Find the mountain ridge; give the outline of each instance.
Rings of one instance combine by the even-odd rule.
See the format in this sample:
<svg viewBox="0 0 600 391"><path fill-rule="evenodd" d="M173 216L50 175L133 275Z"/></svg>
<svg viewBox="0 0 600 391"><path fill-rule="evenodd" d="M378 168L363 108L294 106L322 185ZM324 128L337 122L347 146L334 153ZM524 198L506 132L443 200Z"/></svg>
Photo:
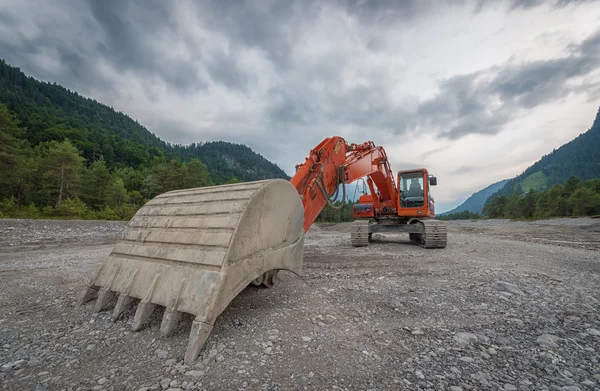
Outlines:
<svg viewBox="0 0 600 391"><path fill-rule="evenodd" d="M458 206L452 210L441 213L440 216L467 211L474 213L481 213L484 205L490 196L496 192L504 186L510 179L505 179L494 183L474 193L470 196L462 203Z"/></svg>
<svg viewBox="0 0 600 391"><path fill-rule="evenodd" d="M185 161L195 158L202 160L217 183L223 183L234 178L238 180L246 181L277 178L289 179L288 175L278 166L246 146L225 141L196 143L201 148L188 148L192 146L173 144L163 140L130 116L107 105L68 89L56 83L43 82L27 75L18 68L7 64L5 60L0 59L0 103L4 103L16 116L20 124L26 131L26 138L31 145L35 146L42 142L52 140L62 141L68 138L82 153L82 155L90 164L102 157L110 168L131 166L135 168L146 165L154 159L163 156L169 159L177 157ZM254 169L242 169L250 161Z"/></svg>
<svg viewBox="0 0 600 391"><path fill-rule="evenodd" d="M547 189L556 184L563 184L572 176L585 180L600 178L600 107L591 126L587 131L580 134L574 139L545 155L517 176L507 181L503 187L489 197L486 202L495 196L510 196L513 192L524 193L530 190L538 191Z"/></svg>

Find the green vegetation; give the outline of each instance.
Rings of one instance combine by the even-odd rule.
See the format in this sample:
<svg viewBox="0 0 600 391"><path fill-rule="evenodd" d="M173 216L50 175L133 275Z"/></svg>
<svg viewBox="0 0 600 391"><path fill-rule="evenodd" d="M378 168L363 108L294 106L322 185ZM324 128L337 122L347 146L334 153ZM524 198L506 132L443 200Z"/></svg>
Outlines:
<svg viewBox="0 0 600 391"><path fill-rule="evenodd" d="M354 219L352 216L352 203L348 202L344 203L341 207L342 203L341 201L337 201L333 204L340 209L336 209L328 205L325 206L317 218L315 222L330 222L337 223L353 221Z"/></svg>
<svg viewBox="0 0 600 391"><path fill-rule="evenodd" d="M488 200L483 211L486 216L492 218L544 218L566 216L588 216L600 214L600 179L595 179L584 181L574 176L569 178L565 184L554 185L549 189L539 192L531 190L523 194L517 190L508 197L501 195L497 195Z"/></svg>
<svg viewBox="0 0 600 391"><path fill-rule="evenodd" d="M531 190L540 191L546 189L549 181L545 174L541 171L539 171L526 177L520 185L524 192L527 192Z"/></svg>
<svg viewBox="0 0 600 391"><path fill-rule="evenodd" d="M25 75L18 68L12 67L0 59L0 217L15 217L32 218L41 217L74 218L129 219L146 201L163 192L175 189L275 178L290 179L281 169L244 145L221 142L195 143L188 146L172 145L161 140L133 119L91 99L85 98L56 84L43 83Z"/></svg>
<svg viewBox="0 0 600 391"><path fill-rule="evenodd" d="M471 212L467 210L464 210L460 212L449 213L438 216L436 218L440 220L463 220L480 219L481 217L480 213L475 212L475 213Z"/></svg>
<svg viewBox="0 0 600 391"><path fill-rule="evenodd" d="M129 219L149 199L163 192L175 189L206 186L213 184L205 166L196 158L184 163L173 159L168 160L163 156L155 156L150 167L134 169L130 167L110 169L102 156L89 164L82 152L68 139L61 141L52 140L40 142L33 148L27 140L22 138L25 132L18 124L5 105L0 104L0 212L3 217L35 218L39 217L117 219Z"/></svg>

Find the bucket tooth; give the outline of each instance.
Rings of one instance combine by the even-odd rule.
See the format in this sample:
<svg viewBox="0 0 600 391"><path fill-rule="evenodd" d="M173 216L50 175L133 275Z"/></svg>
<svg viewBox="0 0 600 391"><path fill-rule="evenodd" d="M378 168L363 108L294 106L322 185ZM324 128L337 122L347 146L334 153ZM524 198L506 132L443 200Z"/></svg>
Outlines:
<svg viewBox="0 0 600 391"><path fill-rule="evenodd" d="M288 270L298 275L302 273L302 254L304 239L304 209L298 191L290 182L282 179L268 180L172 191L159 195L140 208L130 222L123 235L91 281L86 284L80 300L82 304L98 295L97 308L104 308L112 298L113 292L119 296L111 317L116 320L134 300L139 300L132 325L134 331L140 330L148 321L157 305L165 309L160 328L163 335L172 333L177 329L183 314L191 314L194 320L185 359L188 364L197 358L218 317L238 294L253 283L274 286L278 270Z"/></svg>
<svg viewBox="0 0 600 391"><path fill-rule="evenodd" d="M116 321L119 317L127 308L131 303L133 300L131 297L126 294L121 294L118 298L115 306L112 313L112 321Z"/></svg>
<svg viewBox="0 0 600 391"><path fill-rule="evenodd" d="M143 326L153 312L156 306L155 304L148 302L139 302L134 318L132 326L132 331L139 331Z"/></svg>
<svg viewBox="0 0 600 391"><path fill-rule="evenodd" d="M98 288L93 286L89 286L84 289L84 290L81 295L79 301L79 305L82 305L88 302L98 295Z"/></svg>
<svg viewBox="0 0 600 391"><path fill-rule="evenodd" d="M98 293L98 297L94 307L94 311L96 312L100 312L101 311L116 297L116 293L109 290L105 288L101 288Z"/></svg>
<svg viewBox="0 0 600 391"><path fill-rule="evenodd" d="M162 336L167 336L173 333L177 327L180 319L181 319L182 313L178 311L172 310L165 310L161 324L160 328L160 332Z"/></svg>
<svg viewBox="0 0 600 391"><path fill-rule="evenodd" d="M204 344L212 331L213 325L198 320L194 320L191 327L187 350L186 351L184 359L184 363L187 365L191 364L197 359Z"/></svg>

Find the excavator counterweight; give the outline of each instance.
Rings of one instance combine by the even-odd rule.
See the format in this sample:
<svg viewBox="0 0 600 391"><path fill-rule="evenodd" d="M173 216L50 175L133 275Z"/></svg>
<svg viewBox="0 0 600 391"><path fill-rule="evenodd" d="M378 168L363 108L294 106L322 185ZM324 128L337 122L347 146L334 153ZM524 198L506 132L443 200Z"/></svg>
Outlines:
<svg viewBox="0 0 600 391"><path fill-rule="evenodd" d="M424 193L404 195L402 189L397 187L385 151L371 142L360 144L348 144L340 136L324 139L297 168L296 175L289 181L280 179L171 191L157 196L141 208L130 221L123 236L82 292L80 305L95 299L94 310L101 311L112 307L112 319L116 321L129 306L137 305L132 327L134 331L144 328L157 306L165 307L159 332L166 336L176 329L183 314L191 314L194 318L184 359L188 365L196 360L218 317L238 294L249 285L262 285L269 288L275 284L279 270L289 270L299 275L302 271L302 256L304 236L324 206L338 199L340 186L345 194L345 185L367 176L371 195L361 197L361 202L355 206L355 216L362 219L352 225L351 243L355 246L367 246L376 227L390 229L394 227L410 234L411 239L425 247L446 247L446 227L433 219L433 199L426 184ZM410 178L419 180L419 175L412 172ZM422 171L423 179L427 179L427 171Z"/></svg>

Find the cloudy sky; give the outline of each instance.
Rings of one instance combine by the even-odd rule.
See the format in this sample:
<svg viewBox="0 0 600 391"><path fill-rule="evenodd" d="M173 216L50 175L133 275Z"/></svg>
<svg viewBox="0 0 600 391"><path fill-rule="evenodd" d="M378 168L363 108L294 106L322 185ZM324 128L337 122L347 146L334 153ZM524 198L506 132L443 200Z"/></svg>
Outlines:
<svg viewBox="0 0 600 391"><path fill-rule="evenodd" d="M0 57L38 79L55 82L125 112L166 141L177 143L222 140L244 143L282 167L290 176L306 154L326 136L341 135L349 142L373 141L386 147L394 170L426 166L439 178L435 194L439 209L446 209L494 181L515 176L536 160L589 128L600 105L600 1L536 0L487 1L360 1L356 0L320 1L123 1L119 0L59 1L0 0Z"/></svg>

